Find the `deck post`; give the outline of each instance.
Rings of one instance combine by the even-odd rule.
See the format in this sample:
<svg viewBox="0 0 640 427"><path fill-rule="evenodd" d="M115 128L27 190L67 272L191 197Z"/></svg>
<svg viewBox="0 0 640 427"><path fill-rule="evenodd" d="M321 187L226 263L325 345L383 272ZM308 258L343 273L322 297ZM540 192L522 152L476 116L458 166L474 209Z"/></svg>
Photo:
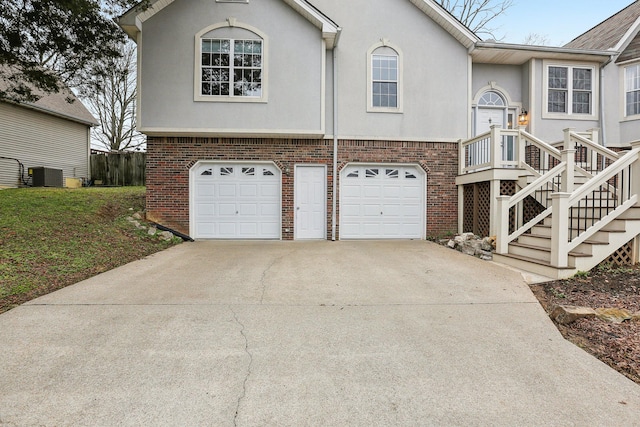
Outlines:
<svg viewBox="0 0 640 427"><path fill-rule="evenodd" d="M556 192L551 195L553 212L552 217L551 244L551 266L558 268L568 267L568 250L569 228L569 201L570 193Z"/></svg>
<svg viewBox="0 0 640 427"><path fill-rule="evenodd" d="M575 173L575 154L576 150L572 148L573 149L566 149L561 151L561 160L566 163L566 167L562 173L561 187L560 191L568 193L572 193L574 191Z"/></svg>
<svg viewBox="0 0 640 427"><path fill-rule="evenodd" d="M497 208L496 223L497 221L496 228L497 231L496 236L496 253L500 254L504 254L508 253L509 220L509 203L511 196L498 196L496 199Z"/></svg>

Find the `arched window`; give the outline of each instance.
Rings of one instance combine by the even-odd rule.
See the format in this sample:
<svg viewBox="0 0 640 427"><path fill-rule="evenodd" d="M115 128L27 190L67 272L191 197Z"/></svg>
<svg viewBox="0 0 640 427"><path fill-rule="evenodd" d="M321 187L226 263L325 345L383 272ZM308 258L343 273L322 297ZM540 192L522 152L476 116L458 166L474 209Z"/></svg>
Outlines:
<svg viewBox="0 0 640 427"><path fill-rule="evenodd" d="M198 101L253 102L266 102L266 64L267 42L266 37L256 29L231 20L227 22L213 25L202 30L196 36L196 72L194 84L194 99Z"/></svg>
<svg viewBox="0 0 640 427"><path fill-rule="evenodd" d="M390 46L388 42L384 41L373 46L368 53L368 106L367 110L371 112L402 112L402 71L401 54L399 50L395 47Z"/></svg>
<svg viewBox="0 0 640 427"><path fill-rule="evenodd" d="M505 107L506 105L504 100L501 95L494 91L488 91L483 94L483 95L479 100L477 105L481 106Z"/></svg>

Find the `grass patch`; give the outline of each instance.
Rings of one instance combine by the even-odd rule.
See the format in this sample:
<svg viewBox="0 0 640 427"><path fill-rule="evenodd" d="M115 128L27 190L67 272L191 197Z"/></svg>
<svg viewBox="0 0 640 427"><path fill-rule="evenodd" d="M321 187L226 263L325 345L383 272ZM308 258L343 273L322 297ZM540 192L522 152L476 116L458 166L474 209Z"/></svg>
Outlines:
<svg viewBox="0 0 640 427"><path fill-rule="evenodd" d="M43 188L9 189L0 191L0 313L29 300L164 249L175 244L180 240L166 242L137 229L123 218L145 209L145 187L125 187L121 188L97 188L65 189Z"/></svg>

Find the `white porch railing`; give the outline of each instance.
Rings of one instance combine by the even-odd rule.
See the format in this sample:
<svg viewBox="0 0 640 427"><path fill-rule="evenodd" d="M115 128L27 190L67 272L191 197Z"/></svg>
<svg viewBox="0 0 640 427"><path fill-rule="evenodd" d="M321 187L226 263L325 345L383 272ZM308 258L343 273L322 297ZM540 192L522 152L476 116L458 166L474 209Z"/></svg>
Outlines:
<svg viewBox="0 0 640 427"><path fill-rule="evenodd" d="M498 196L499 224L496 245L496 253L504 254L508 252L508 244L541 222L552 213L551 248L551 265L560 268L568 266L569 253L606 226L630 207L637 203L640 189L640 142L632 143L633 149L622 157L601 147L594 147L592 142L570 132L567 133L567 141L588 147L579 154L573 149L562 151L561 163L513 196ZM510 232L509 227L509 215L514 213L527 197L535 193L548 191L552 203L539 215ZM587 173L588 181L575 190L575 172ZM576 160L586 159L595 176L576 164ZM549 184L561 189L549 191Z"/></svg>

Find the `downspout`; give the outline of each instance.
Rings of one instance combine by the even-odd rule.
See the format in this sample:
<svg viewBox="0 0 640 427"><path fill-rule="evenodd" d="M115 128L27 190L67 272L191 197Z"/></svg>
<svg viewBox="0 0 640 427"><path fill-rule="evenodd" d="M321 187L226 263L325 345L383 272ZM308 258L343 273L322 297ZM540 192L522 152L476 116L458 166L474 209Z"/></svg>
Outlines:
<svg viewBox="0 0 640 427"><path fill-rule="evenodd" d="M337 79L338 75L337 54L337 45L341 34L341 30L339 27L337 33L334 44L332 55L333 59L332 63L333 85L333 163L332 196L332 223L331 240L336 241L336 234L337 216L336 212L337 206L337 184L338 176L337 172L338 162L338 88Z"/></svg>

